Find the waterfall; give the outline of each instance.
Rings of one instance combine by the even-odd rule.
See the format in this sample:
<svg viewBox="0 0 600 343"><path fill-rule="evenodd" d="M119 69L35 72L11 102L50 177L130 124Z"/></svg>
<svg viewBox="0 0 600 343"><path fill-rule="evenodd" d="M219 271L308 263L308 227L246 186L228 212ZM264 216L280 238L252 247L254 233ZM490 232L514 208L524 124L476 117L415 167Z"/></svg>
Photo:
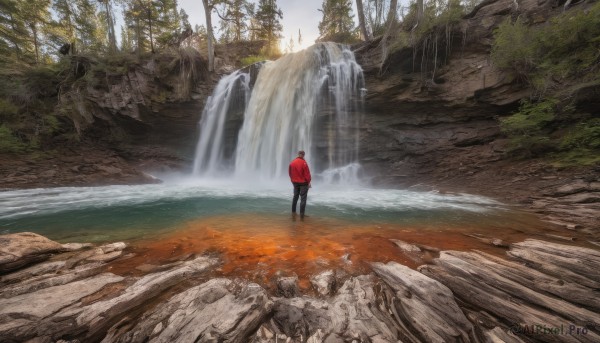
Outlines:
<svg viewBox="0 0 600 343"><path fill-rule="evenodd" d="M232 117L231 113L237 108L241 108L242 112L246 107L250 92L250 74L240 71L236 71L220 80L212 94L208 99L202 114L200 125L200 137L197 145L193 169L193 174L201 174L207 176L216 176L223 172L227 172L232 163L232 154L227 152L235 147L231 144L227 145L225 139L226 123L227 119Z"/></svg>
<svg viewBox="0 0 600 343"><path fill-rule="evenodd" d="M314 174L329 182L348 180L350 175L357 175L358 161L358 138L364 81L361 68L348 48L334 43L320 43L302 51L284 56L278 60L265 63L260 70L248 98L250 76L239 71L222 79L206 105L201 123L201 129L194 169L195 173L204 175L213 173L232 172L236 177L257 180L273 180L287 177L288 164L295 157L298 150L305 150L307 160ZM231 98L239 98L232 91L244 93L245 108L238 136L228 135L228 139L224 138L225 123L231 116ZM234 154L227 155L225 146L236 145Z"/></svg>

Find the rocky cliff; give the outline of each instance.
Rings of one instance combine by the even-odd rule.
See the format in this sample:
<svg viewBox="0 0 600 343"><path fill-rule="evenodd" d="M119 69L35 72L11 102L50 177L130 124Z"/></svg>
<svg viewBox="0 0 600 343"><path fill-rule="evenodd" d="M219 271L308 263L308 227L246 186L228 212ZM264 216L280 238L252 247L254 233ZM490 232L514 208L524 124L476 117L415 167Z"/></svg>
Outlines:
<svg viewBox="0 0 600 343"><path fill-rule="evenodd" d="M592 168L557 169L542 159L515 160L506 156L508 139L501 133L498 118L509 114L518 108L519 101L532 93L530 89L514 80L512 76L494 67L489 59L494 29L507 18L520 16L535 24L541 24L564 9L552 1L536 1L486 0L454 26L446 41L448 54L440 57L447 61L430 78L431 72L423 69L422 47L406 47L391 53L381 69L381 42L377 40L356 46L355 53L365 72L367 91L361 141L361 162L375 184L398 187L416 186L478 193L502 198L507 201L530 205L543 198L546 205L534 208L562 225L565 221L592 228L600 225L596 215L600 209L594 201L566 202L556 197L549 199L544 197L563 185L580 182L587 183L598 181L598 172ZM579 92L577 106L584 107L596 102L595 97ZM566 206L573 209L572 213L553 214L552 206ZM596 94L600 91L596 88L585 92Z"/></svg>

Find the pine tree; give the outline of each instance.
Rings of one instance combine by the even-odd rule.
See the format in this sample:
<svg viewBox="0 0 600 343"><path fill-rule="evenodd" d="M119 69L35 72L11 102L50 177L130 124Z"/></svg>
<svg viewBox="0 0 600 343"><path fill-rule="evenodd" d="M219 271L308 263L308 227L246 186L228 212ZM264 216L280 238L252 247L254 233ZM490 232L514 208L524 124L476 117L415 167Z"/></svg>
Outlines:
<svg viewBox="0 0 600 343"><path fill-rule="evenodd" d="M108 44L108 48L109 52L117 52L116 40L115 25L114 19L113 8L111 0L98 0L102 5L103 9L100 14L103 19L104 19L105 23L104 27L106 32Z"/></svg>
<svg viewBox="0 0 600 343"><path fill-rule="evenodd" d="M222 37L226 37L225 41L242 41L249 27L248 20L253 12L253 6L246 0L222 0L219 11L217 8L217 13L221 20L221 25Z"/></svg>
<svg viewBox="0 0 600 343"><path fill-rule="evenodd" d="M53 9L57 19L54 24L53 31L54 39L57 46L67 43L71 43L71 49L74 53L76 48L80 51L97 51L101 49L106 40L103 36L102 26L99 22L99 18L97 14L95 5L89 0L54 0Z"/></svg>
<svg viewBox="0 0 600 343"><path fill-rule="evenodd" d="M214 52L213 39L214 37L212 23L212 19L211 17L214 6L214 1L202 0L205 14L207 33L207 38L208 60L208 69L210 72L214 71Z"/></svg>
<svg viewBox="0 0 600 343"><path fill-rule="evenodd" d="M134 0L129 2L124 13L125 20L128 26L131 30L135 39L136 50L141 53L149 47L151 52L155 52L157 45L159 48L168 45L173 37L179 34L182 23L176 0Z"/></svg>
<svg viewBox="0 0 600 343"><path fill-rule="evenodd" d="M323 19L319 24L320 35L319 40L324 41L351 42L355 40L356 38L354 34L354 24L352 12L352 4L351 0L324 0L321 11L323 15Z"/></svg>
<svg viewBox="0 0 600 343"><path fill-rule="evenodd" d="M24 22L20 15L20 3L14 0L0 0L0 46L1 58L11 58L22 59L26 50L27 40L27 30Z"/></svg>
<svg viewBox="0 0 600 343"><path fill-rule="evenodd" d="M278 42L281 37L281 33L283 29L280 21L283 17L282 11L277 7L276 0L259 0L258 9L255 15L258 24L257 33L257 38L267 40L267 49L268 54L273 54L278 52Z"/></svg>
<svg viewBox="0 0 600 343"><path fill-rule="evenodd" d="M20 3L21 9L20 13L23 21L28 32L29 37L28 38L31 45L32 43L33 49L32 54L36 64L41 62L42 46L43 42L42 37L48 33L48 26L51 20L49 9L50 4L50 0L31 0Z"/></svg>

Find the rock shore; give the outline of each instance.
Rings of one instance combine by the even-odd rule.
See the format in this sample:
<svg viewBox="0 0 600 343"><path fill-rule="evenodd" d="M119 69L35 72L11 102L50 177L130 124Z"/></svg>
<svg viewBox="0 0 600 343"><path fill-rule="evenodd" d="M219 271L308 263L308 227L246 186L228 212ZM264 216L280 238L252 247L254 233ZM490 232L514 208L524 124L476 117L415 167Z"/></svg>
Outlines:
<svg viewBox="0 0 600 343"><path fill-rule="evenodd" d="M600 275L600 250L532 239L507 246L505 256L495 256L478 251L442 251L428 264L423 264L415 270L394 262L371 264L372 273L337 279L333 270L324 270L311 278L315 292L304 294L297 287L297 277L281 277L275 294L269 294L263 286L245 280L216 277L214 273L220 263L218 258L206 256L190 256L187 260L174 262L141 276L120 276L111 272L110 261L130 257L126 244L120 242L96 246L85 244L59 244L36 234L22 233L0 236L3 243L0 258L11 266L0 275L0 341L9 342L348 342L598 342L600 338ZM397 247L417 260L436 249L395 240Z"/></svg>

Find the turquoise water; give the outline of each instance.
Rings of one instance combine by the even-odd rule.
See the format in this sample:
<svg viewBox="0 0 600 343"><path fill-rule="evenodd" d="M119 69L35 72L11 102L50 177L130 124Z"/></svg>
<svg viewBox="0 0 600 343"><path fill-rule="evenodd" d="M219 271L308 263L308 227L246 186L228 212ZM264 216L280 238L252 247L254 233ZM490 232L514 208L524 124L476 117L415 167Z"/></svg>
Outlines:
<svg viewBox="0 0 600 343"><path fill-rule="evenodd" d="M229 181L184 181L151 185L51 188L0 192L0 233L32 231L63 242L72 241L99 242L148 238L175 229L186 222L213 216L231 216L243 214L255 214L269 216L289 216L291 204L291 187L286 183L267 185L233 184ZM400 190L364 188L320 187L316 186L310 190L307 211L311 218L331 218L356 223L392 223L435 231L459 226L481 227L487 231L508 228L512 230L532 230L531 217L489 198L464 194L446 194ZM343 230L343 225L336 229Z"/></svg>

